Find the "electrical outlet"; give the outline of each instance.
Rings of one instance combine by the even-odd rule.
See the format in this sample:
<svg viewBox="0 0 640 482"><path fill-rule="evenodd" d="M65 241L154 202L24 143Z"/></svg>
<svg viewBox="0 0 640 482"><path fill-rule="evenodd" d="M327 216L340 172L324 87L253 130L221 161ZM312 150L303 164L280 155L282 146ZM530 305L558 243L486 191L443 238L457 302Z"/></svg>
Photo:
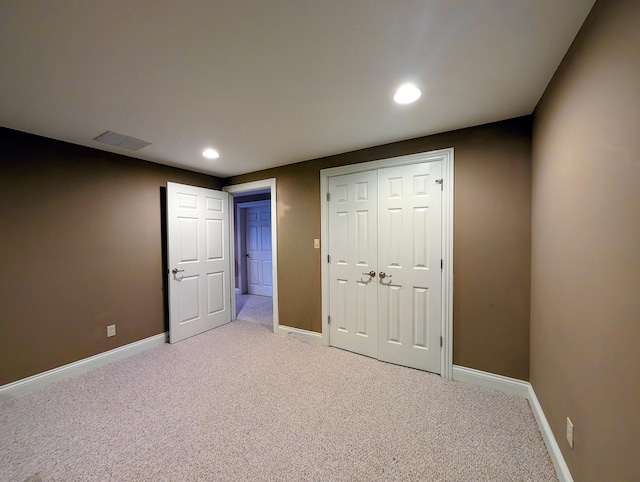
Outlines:
<svg viewBox="0 0 640 482"><path fill-rule="evenodd" d="M568 442L571 448L573 448L574 444L574 426L569 417L567 417L567 421L566 436Z"/></svg>
<svg viewBox="0 0 640 482"><path fill-rule="evenodd" d="M116 335L116 325L114 324L107 326L107 337L111 337Z"/></svg>

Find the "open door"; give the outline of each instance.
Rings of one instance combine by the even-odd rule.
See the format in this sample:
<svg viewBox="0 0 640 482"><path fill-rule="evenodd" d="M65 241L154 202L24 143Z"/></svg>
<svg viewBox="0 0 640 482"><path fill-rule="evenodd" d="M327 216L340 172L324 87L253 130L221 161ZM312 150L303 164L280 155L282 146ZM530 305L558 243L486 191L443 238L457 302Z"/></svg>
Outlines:
<svg viewBox="0 0 640 482"><path fill-rule="evenodd" d="M174 343L214 328L231 321L231 277L229 230L229 193L173 183L167 183L167 236L168 258L169 320L170 343Z"/></svg>
<svg viewBox="0 0 640 482"><path fill-rule="evenodd" d="M251 294L272 297L272 291L271 211L269 200L261 204L245 209L245 235L247 291Z"/></svg>

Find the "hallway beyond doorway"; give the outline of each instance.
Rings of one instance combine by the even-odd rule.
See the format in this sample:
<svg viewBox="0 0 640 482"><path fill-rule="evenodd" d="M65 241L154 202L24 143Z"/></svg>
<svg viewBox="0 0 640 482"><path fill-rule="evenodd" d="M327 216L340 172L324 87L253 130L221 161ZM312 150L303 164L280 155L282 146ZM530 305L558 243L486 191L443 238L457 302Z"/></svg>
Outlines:
<svg viewBox="0 0 640 482"><path fill-rule="evenodd" d="M247 294L236 294L236 319L260 324L269 330L273 332L273 306L272 297Z"/></svg>

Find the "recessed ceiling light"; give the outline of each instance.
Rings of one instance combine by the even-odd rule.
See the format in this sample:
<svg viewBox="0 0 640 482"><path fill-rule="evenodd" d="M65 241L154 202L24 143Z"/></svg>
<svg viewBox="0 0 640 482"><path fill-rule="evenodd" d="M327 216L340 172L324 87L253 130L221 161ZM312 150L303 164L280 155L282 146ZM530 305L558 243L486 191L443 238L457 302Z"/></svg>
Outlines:
<svg viewBox="0 0 640 482"><path fill-rule="evenodd" d="M210 148L206 148L202 153L203 156L209 159L215 159L220 157L219 153L214 149Z"/></svg>
<svg viewBox="0 0 640 482"><path fill-rule="evenodd" d="M412 84L402 84L397 90L394 96L394 101L399 104L406 104L411 103L419 99L422 93L419 88Z"/></svg>

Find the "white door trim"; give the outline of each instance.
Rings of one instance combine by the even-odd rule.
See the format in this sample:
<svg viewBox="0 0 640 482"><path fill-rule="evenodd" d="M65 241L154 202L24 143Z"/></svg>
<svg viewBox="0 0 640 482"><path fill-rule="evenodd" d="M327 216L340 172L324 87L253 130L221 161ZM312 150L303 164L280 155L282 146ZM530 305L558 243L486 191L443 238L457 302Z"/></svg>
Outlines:
<svg viewBox="0 0 640 482"><path fill-rule="evenodd" d="M378 169L425 162L442 161L443 186L442 209L442 253L444 264L442 272L442 334L443 338L442 361L442 378L452 379L453 355L453 253L454 179L454 148L439 150L404 156L320 170L321 212L321 261L322 311L322 341L324 345L329 346L329 328L328 324L329 304L329 276L327 258L328 254L328 228L329 224L327 198L329 177Z"/></svg>
<svg viewBox="0 0 640 482"><path fill-rule="evenodd" d="M229 193L233 196L254 191L270 189L271 222L272 254L272 269L273 291L272 295L273 311L273 332L277 334L279 331L278 289L277 264L277 222L276 199L276 178L271 178L263 180L226 186L222 190ZM232 299L232 319L235 320L236 307L235 306L235 295ZM235 210L230 209L231 221L235 231ZM235 263L231 263L231 279L235 281ZM235 259L235 243L231 243L231 259Z"/></svg>

